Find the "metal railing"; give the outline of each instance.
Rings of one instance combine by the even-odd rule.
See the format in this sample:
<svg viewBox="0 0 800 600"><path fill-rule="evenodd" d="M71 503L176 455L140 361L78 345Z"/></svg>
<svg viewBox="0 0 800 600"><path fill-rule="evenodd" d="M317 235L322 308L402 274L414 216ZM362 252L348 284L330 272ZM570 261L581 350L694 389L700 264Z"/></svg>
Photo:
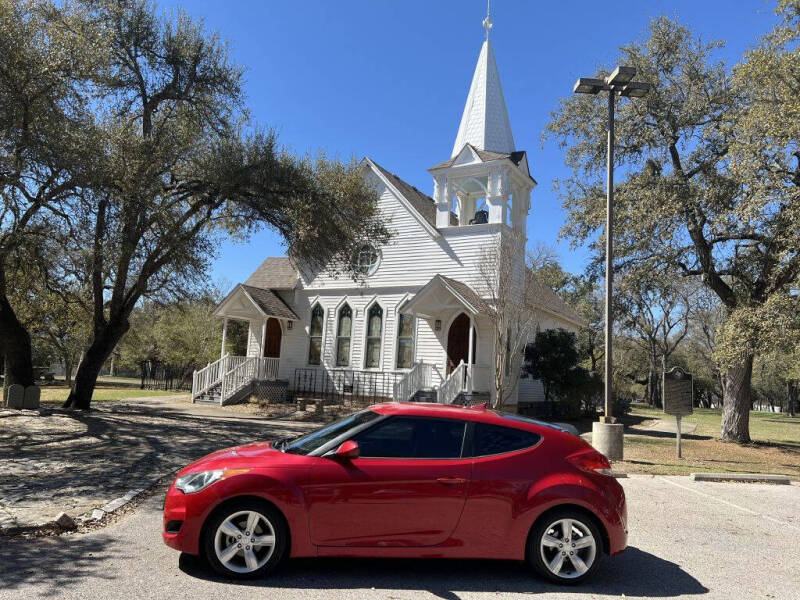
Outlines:
<svg viewBox="0 0 800 600"><path fill-rule="evenodd" d="M437 396L437 402L441 404L451 404L460 394L468 389L468 384L470 371L462 360L453 370L445 381L439 388Z"/></svg>
<svg viewBox="0 0 800 600"><path fill-rule="evenodd" d="M442 380L441 374L435 365L428 363L419 362L414 364L412 368L395 384L392 396L394 402L403 402L408 401L421 390L430 389L436 389Z"/></svg>
<svg viewBox="0 0 800 600"><path fill-rule="evenodd" d="M337 404L344 404L348 402L355 404L367 404L387 401L392 399L394 387L405 374L400 372L368 371L362 370L336 369L331 370L320 368L296 368L291 390L295 398L322 400Z"/></svg>

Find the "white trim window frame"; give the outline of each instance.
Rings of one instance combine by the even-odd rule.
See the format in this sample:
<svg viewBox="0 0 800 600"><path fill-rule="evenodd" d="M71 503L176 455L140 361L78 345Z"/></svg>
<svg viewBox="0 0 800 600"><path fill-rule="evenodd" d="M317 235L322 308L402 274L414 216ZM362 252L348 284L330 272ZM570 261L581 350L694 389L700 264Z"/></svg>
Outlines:
<svg viewBox="0 0 800 600"><path fill-rule="evenodd" d="M325 310L320 302L315 302L310 312L309 331L309 340L307 356L307 365L315 367L321 366L323 362L324 348L325 318ZM319 347L318 351L317 362L312 362L312 348L315 339L319 339ZM315 335L314 325L315 311L320 310L317 315L320 319L319 330Z"/></svg>
<svg viewBox="0 0 800 600"><path fill-rule="evenodd" d="M363 368L366 370L381 370L383 355L383 348L385 325L386 312L383 306L377 301L372 301L366 308L364 314L364 333L363 356ZM378 325L379 329L376 336L371 330L372 320L372 312L377 309L379 312L378 316L379 320ZM370 364L370 343L377 343L377 359L375 364Z"/></svg>
<svg viewBox="0 0 800 600"><path fill-rule="evenodd" d="M350 367L352 356L352 339L354 320L354 312L349 303L345 302L338 308L336 315L335 359L335 368L345 368ZM347 340L347 356L343 358L342 346L341 342ZM343 319L350 319L345 332L343 331Z"/></svg>
<svg viewBox="0 0 800 600"><path fill-rule="evenodd" d="M395 368L398 370L408 370L414 365L417 320L412 313L399 313L398 311L396 322L395 351ZM401 342L405 342L409 347L409 359L407 365L401 365ZM407 335L400 335L403 331L402 326L404 325L404 321L408 323Z"/></svg>

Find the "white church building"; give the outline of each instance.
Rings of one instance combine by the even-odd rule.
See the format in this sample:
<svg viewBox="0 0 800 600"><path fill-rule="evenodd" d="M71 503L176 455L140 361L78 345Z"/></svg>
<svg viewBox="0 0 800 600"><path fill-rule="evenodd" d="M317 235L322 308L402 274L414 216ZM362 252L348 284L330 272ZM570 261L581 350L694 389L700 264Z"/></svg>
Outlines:
<svg viewBox="0 0 800 600"><path fill-rule="evenodd" d="M492 21L484 20L486 32L450 157L428 169L434 181L431 198L367 156L361 164L366 180L378 189L380 213L393 235L383 248L365 244L355 258L365 275L363 282L333 277L323 270L308 278L286 258L267 258L245 282L237 285L215 310L223 322L223 354L220 360L194 374L193 399L228 403L242 400L258 383L270 382L296 397L355 397L370 401L422 399L450 403L463 394L490 399L493 395L493 370L495 349L491 323L481 310L485 276L478 267L487 247L497 243L499 236L518 235L527 240L527 221L536 180L531 176L527 154L515 145L489 31ZM549 289L540 285L536 293L538 329L561 327L575 332L583 321ZM232 319L250 324L246 356L224 355L226 328ZM542 391L535 381L521 379L511 401L536 401ZM520 251L515 268L524 268L525 254Z"/></svg>

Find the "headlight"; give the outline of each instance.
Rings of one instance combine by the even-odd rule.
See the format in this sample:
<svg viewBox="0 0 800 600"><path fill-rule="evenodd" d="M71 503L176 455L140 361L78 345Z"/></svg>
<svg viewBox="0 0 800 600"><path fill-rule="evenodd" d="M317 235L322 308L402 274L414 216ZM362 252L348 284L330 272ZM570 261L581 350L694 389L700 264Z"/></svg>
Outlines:
<svg viewBox="0 0 800 600"><path fill-rule="evenodd" d="M176 479L175 483L175 487L185 493L194 493L202 490L219 480L230 476L248 472L250 469L245 468L243 469L223 469L193 473L185 475Z"/></svg>
<svg viewBox="0 0 800 600"><path fill-rule="evenodd" d="M223 477L224 470L214 470L188 474L178 478L175 483L175 487L185 493L194 493L202 490Z"/></svg>

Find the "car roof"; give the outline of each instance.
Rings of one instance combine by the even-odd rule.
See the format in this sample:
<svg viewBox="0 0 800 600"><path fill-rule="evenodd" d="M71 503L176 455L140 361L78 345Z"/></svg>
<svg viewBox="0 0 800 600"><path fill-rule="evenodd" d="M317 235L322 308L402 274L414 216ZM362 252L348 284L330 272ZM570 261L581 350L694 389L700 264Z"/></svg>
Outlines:
<svg viewBox="0 0 800 600"><path fill-rule="evenodd" d="M563 428L547 423L510 414L504 414L488 409L481 405L470 407L429 403L391 402L369 406L370 410L383 415L404 415L449 418L488 423L514 428L524 429L541 433L545 430L550 430L567 433Z"/></svg>

